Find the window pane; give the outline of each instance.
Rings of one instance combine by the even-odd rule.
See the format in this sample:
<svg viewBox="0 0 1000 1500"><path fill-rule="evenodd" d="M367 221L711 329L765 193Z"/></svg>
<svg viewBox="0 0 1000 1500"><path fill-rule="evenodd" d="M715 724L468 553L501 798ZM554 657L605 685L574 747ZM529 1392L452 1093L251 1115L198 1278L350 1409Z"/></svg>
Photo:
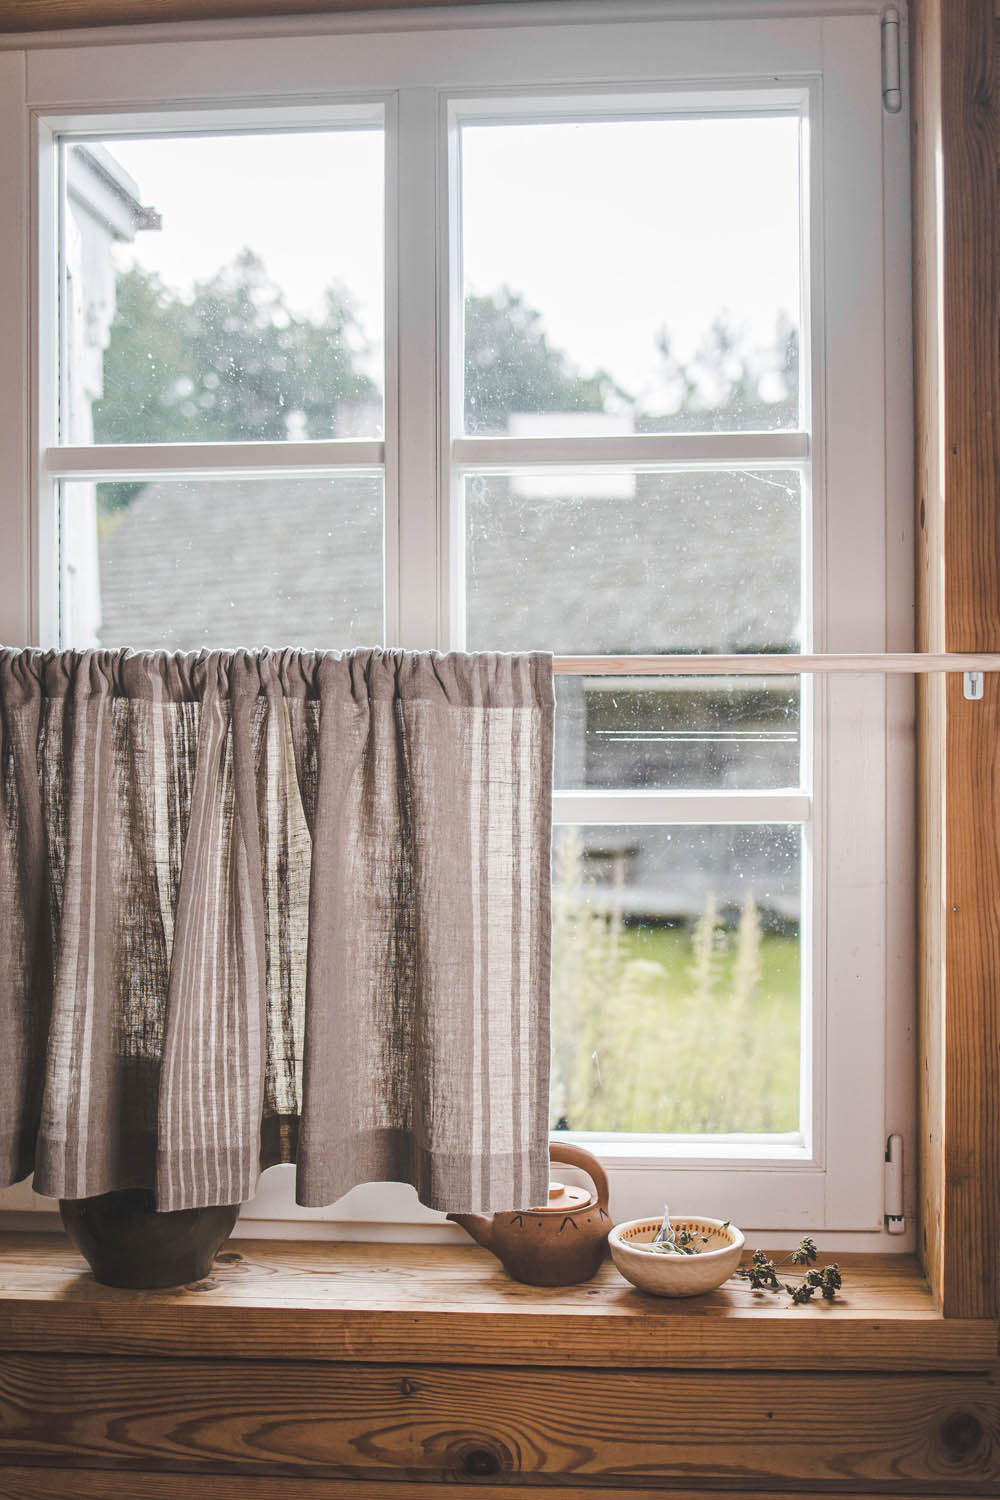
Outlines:
<svg viewBox="0 0 1000 1500"><path fill-rule="evenodd" d="M70 444L277 440L382 434L383 338L383 132L371 129L120 139L66 146L64 341L69 366L60 440Z"/></svg>
<svg viewBox="0 0 1000 1500"><path fill-rule="evenodd" d="M80 481L65 485L63 517L62 633L66 644L180 650L261 646L341 649L378 644L384 640L382 565L383 508L381 476L368 474L327 478L179 481L94 486Z"/></svg>
<svg viewBox="0 0 1000 1500"><path fill-rule="evenodd" d="M799 426L801 120L797 114L465 124L461 129L465 327L465 424L468 433L530 433L787 429Z"/></svg>
<svg viewBox="0 0 1000 1500"><path fill-rule="evenodd" d="M799 649L802 607L802 487L798 472L742 469L723 471L643 472L616 470L467 476L465 493L467 645L469 649L548 649L560 654L793 651Z"/></svg>
<svg viewBox="0 0 1000 1500"><path fill-rule="evenodd" d="M801 830L789 825L672 827L558 827L554 830L552 1127L584 1131L690 1134L791 1132L799 1129Z"/></svg>
<svg viewBox="0 0 1000 1500"><path fill-rule="evenodd" d="M557 679L555 785L564 789L773 789L797 786L800 780L800 691L798 678L564 677Z"/></svg>

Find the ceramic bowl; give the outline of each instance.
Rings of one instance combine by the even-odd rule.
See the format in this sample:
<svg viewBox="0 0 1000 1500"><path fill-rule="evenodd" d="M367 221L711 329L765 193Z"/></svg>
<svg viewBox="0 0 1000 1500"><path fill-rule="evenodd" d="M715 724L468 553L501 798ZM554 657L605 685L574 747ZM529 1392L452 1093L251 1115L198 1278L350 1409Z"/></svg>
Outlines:
<svg viewBox="0 0 1000 1500"><path fill-rule="evenodd" d="M738 1268L745 1238L740 1230L714 1218L671 1216L670 1222L676 1234L685 1229L698 1236L707 1235L708 1240L695 1255L677 1255L639 1248L654 1239L663 1217L623 1222L611 1230L608 1240L611 1256L619 1272L637 1288L654 1295L678 1297L694 1296L713 1290L729 1278Z"/></svg>

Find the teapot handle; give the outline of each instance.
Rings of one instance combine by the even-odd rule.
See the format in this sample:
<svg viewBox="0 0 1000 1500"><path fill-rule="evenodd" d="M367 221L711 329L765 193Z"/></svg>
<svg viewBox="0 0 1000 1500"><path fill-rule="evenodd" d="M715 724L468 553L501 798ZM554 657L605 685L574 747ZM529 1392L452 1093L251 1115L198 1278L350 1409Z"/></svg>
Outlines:
<svg viewBox="0 0 1000 1500"><path fill-rule="evenodd" d="M593 1154L581 1147L569 1143L551 1142L549 1149L550 1160L579 1168L591 1177L597 1194L598 1206L608 1212L609 1184L604 1168Z"/></svg>

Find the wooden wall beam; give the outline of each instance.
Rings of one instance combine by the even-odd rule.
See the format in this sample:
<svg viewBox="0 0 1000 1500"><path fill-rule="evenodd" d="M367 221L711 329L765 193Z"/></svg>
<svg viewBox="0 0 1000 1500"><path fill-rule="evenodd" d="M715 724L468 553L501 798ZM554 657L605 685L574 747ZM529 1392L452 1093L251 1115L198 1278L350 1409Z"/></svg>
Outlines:
<svg viewBox="0 0 1000 1500"><path fill-rule="evenodd" d="M484 1478L511 1485L565 1485L570 1494L586 1495L588 1486L814 1492L945 1490L974 1497L1000 1494L1000 1406L992 1375L817 1374L719 1371L581 1370L390 1365L5 1355L0 1358L0 1465L175 1471L179 1496L188 1493L178 1474L241 1474L358 1481L414 1481L461 1486Z"/></svg>
<svg viewBox="0 0 1000 1500"><path fill-rule="evenodd" d="M0 1469L0 1500L138 1500L176 1500L180 1492L186 1500L460 1500L463 1494L486 1500L571 1500L582 1495L584 1500L734 1500L733 1490L641 1488L578 1488L561 1485L527 1486L516 1488L477 1481L463 1490L453 1483L437 1484L425 1480L393 1482L214 1474L209 1477L140 1471L117 1472L99 1469L17 1468ZM955 1500L954 1491L931 1492L895 1489L891 1491L850 1492L851 1500ZM739 1490L739 1500L774 1500L774 1492ZM781 1491L781 1500L815 1500L815 1491Z"/></svg>
<svg viewBox="0 0 1000 1500"><path fill-rule="evenodd" d="M912 15L914 166L914 266L918 544L918 644L921 651L992 649L1000 644L1000 529L997 438L998 358L996 67L994 49L994 0L914 0ZM920 1027L923 1256L933 1289L948 1316L992 1317L997 1309L1000 1202L1000 679L989 676L984 700L965 702L960 679L922 685L920 715Z"/></svg>

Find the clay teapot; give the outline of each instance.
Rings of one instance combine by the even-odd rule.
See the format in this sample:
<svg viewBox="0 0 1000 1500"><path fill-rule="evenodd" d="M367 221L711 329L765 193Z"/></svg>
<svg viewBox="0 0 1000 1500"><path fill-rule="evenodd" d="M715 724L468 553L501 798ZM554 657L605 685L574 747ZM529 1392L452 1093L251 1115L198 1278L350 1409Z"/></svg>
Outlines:
<svg viewBox="0 0 1000 1500"><path fill-rule="evenodd" d="M463 1227L476 1241L497 1256L510 1276L529 1285L560 1286L584 1282L595 1275L607 1253L607 1235L613 1226L608 1211L609 1187L604 1169L591 1153L572 1144L554 1143L550 1145L550 1161L581 1168L593 1181L595 1193L551 1181L548 1202L542 1207L498 1213L491 1219L475 1214L447 1214L448 1218Z"/></svg>

